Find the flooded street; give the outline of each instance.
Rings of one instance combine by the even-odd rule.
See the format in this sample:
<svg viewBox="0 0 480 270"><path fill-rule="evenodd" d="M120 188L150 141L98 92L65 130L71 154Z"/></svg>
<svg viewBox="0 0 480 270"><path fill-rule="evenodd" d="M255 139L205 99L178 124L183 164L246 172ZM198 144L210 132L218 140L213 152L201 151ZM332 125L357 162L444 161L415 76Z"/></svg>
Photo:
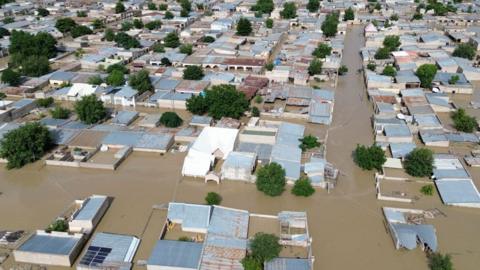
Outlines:
<svg viewBox="0 0 480 270"><path fill-rule="evenodd" d="M0 169L0 229L14 230L18 229L31 230L44 228L74 200L94 194L102 194L114 197L113 202L95 232L108 232L135 235L143 239L133 262L147 259L160 232L164 217L159 215L151 206L172 201L202 203L207 192L212 191L220 193L223 198L222 205L264 214L276 214L283 210L308 211L309 229L313 239L313 253L315 257L315 269L364 269L375 270L428 269L426 255L419 249L413 251L395 250L391 237L387 234L381 210L381 206L428 209L436 207L448 215L431 221L436 226L440 252L452 254L455 269L477 269L480 264L480 235L477 230L480 223L480 210L448 207L442 204L438 195L428 198L422 197L414 205L376 201L373 173L363 171L354 165L350 154L357 144L373 144L373 135L370 118L372 114L371 105L367 98L362 75L356 72L362 66L358 50L365 44L361 26L354 26L347 32L343 60L349 70L348 74L339 78L335 96L335 108L333 122L328 132L327 149L327 160L341 170L338 185L329 195L323 190L318 190L311 198L299 198L291 195L289 187L281 197L271 198L256 190L256 185L226 181L219 185L211 183L206 184L200 179L184 179L180 175L185 153L168 153L163 156L157 154L133 153L115 172L109 171L52 167L45 167L41 161L18 170L7 171L3 165ZM307 125L307 131L317 136L323 134L325 129L321 126ZM472 172L477 185L479 172ZM134 269L147 269L136 265Z"/></svg>

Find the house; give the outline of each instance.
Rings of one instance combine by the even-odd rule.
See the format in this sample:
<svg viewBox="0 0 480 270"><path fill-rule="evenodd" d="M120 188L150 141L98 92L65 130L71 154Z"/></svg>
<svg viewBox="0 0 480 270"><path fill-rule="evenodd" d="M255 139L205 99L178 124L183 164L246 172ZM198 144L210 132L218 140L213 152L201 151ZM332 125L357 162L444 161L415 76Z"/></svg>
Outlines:
<svg viewBox="0 0 480 270"><path fill-rule="evenodd" d="M97 85L93 85L85 83L74 83L68 90L66 94L66 98L69 100L73 100L74 101L79 99L85 96L89 96L90 95L95 94L102 89L101 87Z"/></svg>
<svg viewBox="0 0 480 270"><path fill-rule="evenodd" d="M252 181L254 180L252 173L254 170L256 163L256 153L241 152L237 152L233 151L227 157L227 158L223 164L221 170L222 178L231 180Z"/></svg>
<svg viewBox="0 0 480 270"><path fill-rule="evenodd" d="M74 203L79 205L78 209L72 216L69 222L69 230L70 232L87 234L91 233L105 213L110 204L110 201L108 197L103 195L93 195L84 200L79 200Z"/></svg>
<svg viewBox="0 0 480 270"><path fill-rule="evenodd" d="M73 79L76 75L75 73L64 71L56 71L52 73L49 79L49 83L53 86L57 86L70 84Z"/></svg>
<svg viewBox="0 0 480 270"><path fill-rule="evenodd" d="M127 126L129 125L138 118L139 113L135 111L118 111L115 116L112 120L112 124L117 125L123 126Z"/></svg>
<svg viewBox="0 0 480 270"><path fill-rule="evenodd" d="M441 72L437 72L432 82L434 86L437 86L441 91L445 93L472 94L473 92L473 88L472 84L468 82L468 81L463 73L455 73ZM453 82L452 77L456 76L457 80Z"/></svg>
<svg viewBox="0 0 480 270"><path fill-rule="evenodd" d="M106 104L110 104L128 107L126 106L135 107L136 105L136 99L138 96L138 91L127 85L120 87L109 87L101 94L100 99Z"/></svg>

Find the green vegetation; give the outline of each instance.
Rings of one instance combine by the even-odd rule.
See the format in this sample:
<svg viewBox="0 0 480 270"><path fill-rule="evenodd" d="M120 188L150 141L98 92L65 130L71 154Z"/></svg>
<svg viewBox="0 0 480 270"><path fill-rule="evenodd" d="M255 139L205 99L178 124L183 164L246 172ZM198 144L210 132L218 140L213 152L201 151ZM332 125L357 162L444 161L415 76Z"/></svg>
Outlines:
<svg viewBox="0 0 480 270"><path fill-rule="evenodd" d="M313 13L318 11L320 6L320 0L309 0L306 7L309 11Z"/></svg>
<svg viewBox="0 0 480 270"><path fill-rule="evenodd" d="M463 108L459 108L456 112L452 112L451 117L454 123L454 127L459 131L464 132L471 133L477 130L478 125L477 121L475 117L469 116Z"/></svg>
<svg viewBox="0 0 480 270"><path fill-rule="evenodd" d="M115 70L119 71L123 74L127 74L129 72L126 66L122 64L116 63L118 64L114 64L107 67L106 71L107 73L111 73Z"/></svg>
<svg viewBox="0 0 480 270"><path fill-rule="evenodd" d="M428 256L429 262L429 266L431 270L454 270L453 264L451 260L451 256L447 254L443 255L437 252L438 253L433 253Z"/></svg>
<svg viewBox="0 0 480 270"><path fill-rule="evenodd" d="M175 48L179 46L180 46L180 40L177 34L178 33L172 32L168 34L167 35L163 40L165 47L171 48Z"/></svg>
<svg viewBox="0 0 480 270"><path fill-rule="evenodd" d="M247 19L242 17L243 18L240 18L237 24L236 31L237 29L236 34L240 36L247 36L251 34L252 30L251 22Z"/></svg>
<svg viewBox="0 0 480 270"><path fill-rule="evenodd" d="M77 17L87 17L87 12L82 10L83 11L77 11Z"/></svg>
<svg viewBox="0 0 480 270"><path fill-rule="evenodd" d="M120 14L118 13L122 13L126 11L125 7L121 1L118 1L116 4L115 9L115 13Z"/></svg>
<svg viewBox="0 0 480 270"><path fill-rule="evenodd" d="M170 60L166 57L163 57L161 60L161 65L166 66L171 66L172 64Z"/></svg>
<svg viewBox="0 0 480 270"><path fill-rule="evenodd" d="M49 98L41 98L36 100L37 105L41 107L47 108L48 107L54 103L54 99L51 97L47 97Z"/></svg>
<svg viewBox="0 0 480 270"><path fill-rule="evenodd" d="M416 74L420 80L421 82L421 86L425 88L431 88L432 86L432 82L437 72L437 68L436 65L432 64L424 64L417 68Z"/></svg>
<svg viewBox="0 0 480 270"><path fill-rule="evenodd" d="M476 52L475 48L471 45L467 43L462 43L458 45L453 52L452 55L456 57L465 58L471 60L473 60L475 56Z"/></svg>
<svg viewBox="0 0 480 270"><path fill-rule="evenodd" d="M60 232L67 232L69 228L68 222L64 219L58 219L51 224L48 227L45 231L48 232L53 232L51 231Z"/></svg>
<svg viewBox="0 0 480 270"><path fill-rule="evenodd" d="M105 24L102 20L98 19L95 19L92 23L92 27L95 29L101 29L105 28Z"/></svg>
<svg viewBox="0 0 480 270"><path fill-rule="evenodd" d="M432 196L434 191L434 188L432 184L427 184L429 185L425 185L421 187L420 192L425 195L428 196Z"/></svg>
<svg viewBox="0 0 480 270"><path fill-rule="evenodd" d="M174 18L174 14L172 12L168 11L166 11L164 17L164 19L169 20Z"/></svg>
<svg viewBox="0 0 480 270"><path fill-rule="evenodd" d="M299 146L299 148L301 148L303 152L307 150L315 148L320 146L321 144L318 140L318 138L314 136L310 135L306 135L308 136L305 136L301 139L298 140L302 143Z"/></svg>
<svg viewBox="0 0 480 270"><path fill-rule="evenodd" d="M389 35L384 38L383 43L384 47L389 49L391 51L397 51L401 44L399 37L400 36L393 35Z"/></svg>
<svg viewBox="0 0 480 270"><path fill-rule="evenodd" d="M353 154L354 162L361 168L365 170L370 170L375 169L380 171L383 165L386 161L385 153L380 146L374 145L369 147L362 145L357 145L357 146Z"/></svg>
<svg viewBox="0 0 480 270"><path fill-rule="evenodd" d="M222 197L218 193L212 192L208 192L205 198L206 203L209 205L220 205L221 201L222 201Z"/></svg>
<svg viewBox="0 0 480 270"><path fill-rule="evenodd" d="M269 62L265 64L265 69L269 71L272 71L274 67L274 64L271 62Z"/></svg>
<svg viewBox="0 0 480 270"><path fill-rule="evenodd" d="M421 20L423 19L423 15L422 14L417 12L418 13L415 13L412 17L412 21L415 20Z"/></svg>
<svg viewBox="0 0 480 270"><path fill-rule="evenodd" d="M38 15L42 17L46 17L46 16L50 15L50 13L47 9L43 8L42 9L41 7L37 9L37 11Z"/></svg>
<svg viewBox="0 0 480 270"><path fill-rule="evenodd" d="M148 71L144 69L141 70L134 74L130 75L129 80L129 85L133 88L135 89L141 94L147 91L153 90L153 87L150 80Z"/></svg>
<svg viewBox="0 0 480 270"><path fill-rule="evenodd" d="M416 148L405 157L404 166L407 173L412 176L419 177L427 177L431 176L433 169L433 164L434 160L433 157L433 153L430 149L424 148Z"/></svg>
<svg viewBox="0 0 480 270"><path fill-rule="evenodd" d="M18 86L21 82L21 77L20 73L17 72L10 68L7 68L2 72L1 79L2 82L7 83L11 86Z"/></svg>
<svg viewBox="0 0 480 270"><path fill-rule="evenodd" d="M89 27L81 25L78 25L73 28L71 32L72 37L75 38L86 35L92 34L93 32Z"/></svg>
<svg viewBox="0 0 480 270"><path fill-rule="evenodd" d="M375 62L369 62L367 65L367 69L372 70L370 71L374 71L376 70L376 66Z"/></svg>
<svg viewBox="0 0 480 270"><path fill-rule="evenodd" d="M103 83L103 79L98 75L93 75L95 76L89 77L88 82L90 84L95 85L99 85Z"/></svg>
<svg viewBox="0 0 480 270"><path fill-rule="evenodd" d="M193 52L193 46L190 44L182 44L179 49L179 52L184 54L191 55Z"/></svg>
<svg viewBox="0 0 480 270"><path fill-rule="evenodd" d="M382 73L382 75L393 77L396 76L397 72L395 68L391 65L387 65L384 69Z"/></svg>
<svg viewBox="0 0 480 270"><path fill-rule="evenodd" d="M115 34L113 30L109 28L105 30L105 32L104 36L105 40L110 41L108 42L114 41L115 37Z"/></svg>
<svg viewBox="0 0 480 270"><path fill-rule="evenodd" d="M327 14L325 21L322 23L321 28L321 29L323 33L326 37L333 37L336 35L339 21L339 14L335 12L334 12Z"/></svg>
<svg viewBox="0 0 480 270"><path fill-rule="evenodd" d="M390 58L390 51L389 49L385 47L378 48L374 56L375 59L380 60L386 59Z"/></svg>
<svg viewBox="0 0 480 270"><path fill-rule="evenodd" d="M314 194L315 193L315 189L313 187L309 178L307 177L302 177L296 181L291 191L293 195L299 196L308 197Z"/></svg>
<svg viewBox="0 0 480 270"><path fill-rule="evenodd" d="M273 28L274 23L273 19L269 18L265 21L265 23L267 28L271 29L272 28Z"/></svg>
<svg viewBox="0 0 480 270"><path fill-rule="evenodd" d="M153 46L152 50L157 53L163 53L165 52L165 48L163 44L158 43L154 45Z"/></svg>
<svg viewBox="0 0 480 270"><path fill-rule="evenodd" d="M257 259L257 261L262 263L267 262L273 259L278 257L282 249L281 245L280 245L278 236L272 234L260 233L256 233L253 239L250 244L251 254L253 258Z"/></svg>
<svg viewBox="0 0 480 270"><path fill-rule="evenodd" d="M244 269L245 270L263 270L263 266L262 263L257 260L257 259L250 255L247 255L241 262Z"/></svg>
<svg viewBox="0 0 480 270"><path fill-rule="evenodd" d="M308 72L310 75L311 76L319 74L321 74L323 63L318 59L313 59L310 63L310 64L308 68Z"/></svg>
<svg viewBox="0 0 480 270"><path fill-rule="evenodd" d="M263 102L263 100L262 96L257 95L256 97L255 95L254 102L258 104L259 104Z"/></svg>
<svg viewBox="0 0 480 270"><path fill-rule="evenodd" d="M151 21L145 24L145 28L149 29L150 31L155 30L161 28L162 24L160 20L153 20L155 21Z"/></svg>
<svg viewBox="0 0 480 270"><path fill-rule="evenodd" d="M3 19L3 23L5 24L9 24L15 22L15 21L14 17L6 17Z"/></svg>
<svg viewBox="0 0 480 270"><path fill-rule="evenodd" d="M51 146L53 141L50 132L47 127L44 126L37 122L31 122L23 125L6 133L0 141L0 158L4 158L8 161L7 165L7 169L20 168L27 164L40 159Z"/></svg>
<svg viewBox="0 0 480 270"><path fill-rule="evenodd" d="M192 238L191 238L187 236L180 236L178 239L178 241L187 242L193 242Z"/></svg>
<svg viewBox="0 0 480 270"><path fill-rule="evenodd" d="M181 13L180 11L180 16L183 17L188 17L190 12L191 12L191 4L189 0L180 0L180 5L182 8Z"/></svg>
<svg viewBox="0 0 480 270"><path fill-rule="evenodd" d="M285 176L285 170L278 164L273 162L262 167L257 171L257 175L256 186L259 191L261 191L267 195L272 196L278 196L282 194L285 188L286 181Z"/></svg>
<svg viewBox="0 0 480 270"><path fill-rule="evenodd" d="M455 75L451 76L451 77L448 82L449 84L454 85L459 81L460 77L458 75Z"/></svg>
<svg viewBox="0 0 480 270"><path fill-rule="evenodd" d="M130 21L125 21L121 23L121 31L127 31L131 30L134 26L132 22Z"/></svg>
<svg viewBox="0 0 480 270"><path fill-rule="evenodd" d="M184 69L183 74L183 79L188 80L200 80L204 77L204 73L202 67L193 65L194 66L188 66Z"/></svg>
<svg viewBox="0 0 480 270"><path fill-rule="evenodd" d="M283 10L281 11L280 12L281 17L285 19L292 19L297 17L296 11L298 11L294 2L285 2L283 5Z"/></svg>
<svg viewBox="0 0 480 270"><path fill-rule="evenodd" d="M54 109L50 110L50 115L51 113L52 118L57 119L68 119L71 113L69 109L58 106L57 105Z"/></svg>
<svg viewBox="0 0 480 270"><path fill-rule="evenodd" d="M6 98L7 96L4 92L0 92L0 100L2 100Z"/></svg>
<svg viewBox="0 0 480 270"><path fill-rule="evenodd" d="M257 0L256 4L253 6L252 7L252 11L255 11L260 12L264 14L270 14L274 9L274 5L273 0Z"/></svg>
<svg viewBox="0 0 480 270"><path fill-rule="evenodd" d="M162 3L158 5L160 6L157 8L161 11L166 11L168 8L168 4Z"/></svg>
<svg viewBox="0 0 480 270"><path fill-rule="evenodd" d="M77 113L78 117L83 123L88 124L93 124L97 123L102 120L106 117L106 110L104 106L102 101L98 100L96 96L94 94L87 96L83 96L80 100L75 103L75 112Z"/></svg>
<svg viewBox="0 0 480 270"><path fill-rule="evenodd" d="M313 56L320 58L324 58L327 56L331 55L332 48L327 44L325 43L320 43L317 47L312 53Z"/></svg>
<svg viewBox="0 0 480 270"><path fill-rule="evenodd" d="M341 65L339 69L338 70L339 75L343 75L347 73L348 71L348 67L345 65Z"/></svg>
<svg viewBox="0 0 480 270"><path fill-rule="evenodd" d="M223 84L212 86L210 90L206 90L204 95L193 96L187 100L186 107L187 105L187 110L194 114L202 115L202 114L206 113L216 119L219 119L223 117L229 117L239 119L249 107L249 103L245 97L244 93L237 91L235 85L229 85Z"/></svg>
<svg viewBox="0 0 480 270"><path fill-rule="evenodd" d="M201 41L205 43L211 43L215 42L215 38L211 36L204 36Z"/></svg>
<svg viewBox="0 0 480 270"><path fill-rule="evenodd" d="M65 18L61 18L57 20L55 26L60 32L64 33L64 34L69 32L76 26L77 26L76 22L73 19L66 17Z"/></svg>
<svg viewBox="0 0 480 270"><path fill-rule="evenodd" d="M343 20L345 21L354 20L355 16L354 11L350 6L349 8L345 10L345 12Z"/></svg>
<svg viewBox="0 0 480 270"><path fill-rule="evenodd" d="M117 46L122 47L125 49L138 48L140 47L140 42L135 38L123 32L118 32L120 33L117 33L114 39L115 43L116 41Z"/></svg>
<svg viewBox="0 0 480 270"><path fill-rule="evenodd" d="M165 126L170 128L174 128L178 127L182 125L183 121L178 115L177 113L173 112L164 112L160 118L160 123Z"/></svg>
<svg viewBox="0 0 480 270"><path fill-rule="evenodd" d="M399 19L399 18L398 14L393 14L390 16L390 20L393 21L398 21Z"/></svg>
<svg viewBox="0 0 480 270"><path fill-rule="evenodd" d="M106 82L108 85L115 86L123 86L125 83L125 78L123 72L119 70L114 70L107 76L106 81Z"/></svg>
<svg viewBox="0 0 480 270"><path fill-rule="evenodd" d="M144 26L144 24L142 20L140 19L134 19L133 22L133 26L137 29L142 29Z"/></svg>
<svg viewBox="0 0 480 270"><path fill-rule="evenodd" d="M156 3L150 2L147 4L147 8L150 10L157 10L157 6L154 4Z"/></svg>
<svg viewBox="0 0 480 270"><path fill-rule="evenodd" d="M2 27L0 27L0 38L2 38L6 36L9 36L10 34L10 32L6 29Z"/></svg>
<svg viewBox="0 0 480 270"><path fill-rule="evenodd" d="M252 117L259 117L260 115L260 110L255 106L254 105L251 109L251 113Z"/></svg>

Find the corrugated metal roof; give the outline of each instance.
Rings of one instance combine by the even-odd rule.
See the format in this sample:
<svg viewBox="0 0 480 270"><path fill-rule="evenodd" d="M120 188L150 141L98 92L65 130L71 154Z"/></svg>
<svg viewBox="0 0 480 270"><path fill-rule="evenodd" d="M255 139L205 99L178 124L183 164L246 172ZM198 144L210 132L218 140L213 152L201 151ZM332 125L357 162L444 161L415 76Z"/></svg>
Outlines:
<svg viewBox="0 0 480 270"><path fill-rule="evenodd" d="M450 180L436 180L435 183L442 199L445 204L467 204L471 203L480 204L480 196L478 191L471 179L452 179Z"/></svg>
<svg viewBox="0 0 480 270"><path fill-rule="evenodd" d="M311 261L307 259L285 258L276 258L272 260L265 263L264 269L267 270L308 270L312 269Z"/></svg>
<svg viewBox="0 0 480 270"><path fill-rule="evenodd" d="M110 248L111 250L109 254L105 258L105 262L114 263L118 263L131 262L132 257L136 250L138 246L139 239L133 236L116 234L106 233L101 232L96 234L95 235L89 246L105 248ZM83 264L81 259L79 264ZM83 257L88 256L86 253Z"/></svg>
<svg viewBox="0 0 480 270"><path fill-rule="evenodd" d="M78 243L81 238L70 236L63 236L39 234L35 234L26 241L26 242L19 247L18 250L28 252L59 255L69 255Z"/></svg>
<svg viewBox="0 0 480 270"><path fill-rule="evenodd" d="M207 230L210 223L210 217L211 207L206 205L202 205L181 203L175 203L171 202L173 203L169 203L167 218L172 221L181 220L182 228L189 229L203 230Z"/></svg>
<svg viewBox="0 0 480 270"><path fill-rule="evenodd" d="M107 196L98 195L94 195L90 197L89 197L87 201L85 202L83 206L77 213L73 219L74 220L92 220L97 214L102 206L108 200Z"/></svg>
<svg viewBox="0 0 480 270"><path fill-rule="evenodd" d="M200 257L202 252L203 244L201 243L189 242L181 241L159 240L156 244L147 262L148 265L173 267L184 268L197 269L199 265L200 261Z"/></svg>

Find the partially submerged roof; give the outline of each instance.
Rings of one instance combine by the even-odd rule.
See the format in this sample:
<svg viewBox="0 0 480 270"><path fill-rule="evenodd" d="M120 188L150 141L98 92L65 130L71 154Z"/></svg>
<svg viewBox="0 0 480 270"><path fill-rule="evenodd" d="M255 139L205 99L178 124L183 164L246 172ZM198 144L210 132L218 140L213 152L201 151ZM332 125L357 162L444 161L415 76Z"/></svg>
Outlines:
<svg viewBox="0 0 480 270"><path fill-rule="evenodd" d="M474 204L479 205L476 207L480 207L480 195L475 185L471 179L450 179L446 180L436 180L435 183L436 185L442 200L446 204L464 204L466 207L469 204Z"/></svg>
<svg viewBox="0 0 480 270"><path fill-rule="evenodd" d="M173 268L182 268L197 269L199 265L202 252L203 244L201 243L182 241L158 240L147 262L148 265L159 266L163 266Z"/></svg>
<svg viewBox="0 0 480 270"><path fill-rule="evenodd" d="M57 255L69 255L75 248L79 243L82 237L80 234L72 235L65 233L47 233L37 232L22 244L18 249L19 251L37 253Z"/></svg>
<svg viewBox="0 0 480 270"><path fill-rule="evenodd" d="M211 207L206 205L202 205L182 203L173 203L169 203L167 218L174 222L180 222L182 225L182 229L187 230L204 230L206 231L210 223L210 219Z"/></svg>
<svg viewBox="0 0 480 270"><path fill-rule="evenodd" d="M108 197L103 195L91 195L84 203L81 209L77 212L73 218L73 220L92 220L97 214L105 203L107 203Z"/></svg>
<svg viewBox="0 0 480 270"><path fill-rule="evenodd" d="M308 270L312 269L312 265L311 260L307 259L287 258L275 258L265 263L264 268L264 270Z"/></svg>

